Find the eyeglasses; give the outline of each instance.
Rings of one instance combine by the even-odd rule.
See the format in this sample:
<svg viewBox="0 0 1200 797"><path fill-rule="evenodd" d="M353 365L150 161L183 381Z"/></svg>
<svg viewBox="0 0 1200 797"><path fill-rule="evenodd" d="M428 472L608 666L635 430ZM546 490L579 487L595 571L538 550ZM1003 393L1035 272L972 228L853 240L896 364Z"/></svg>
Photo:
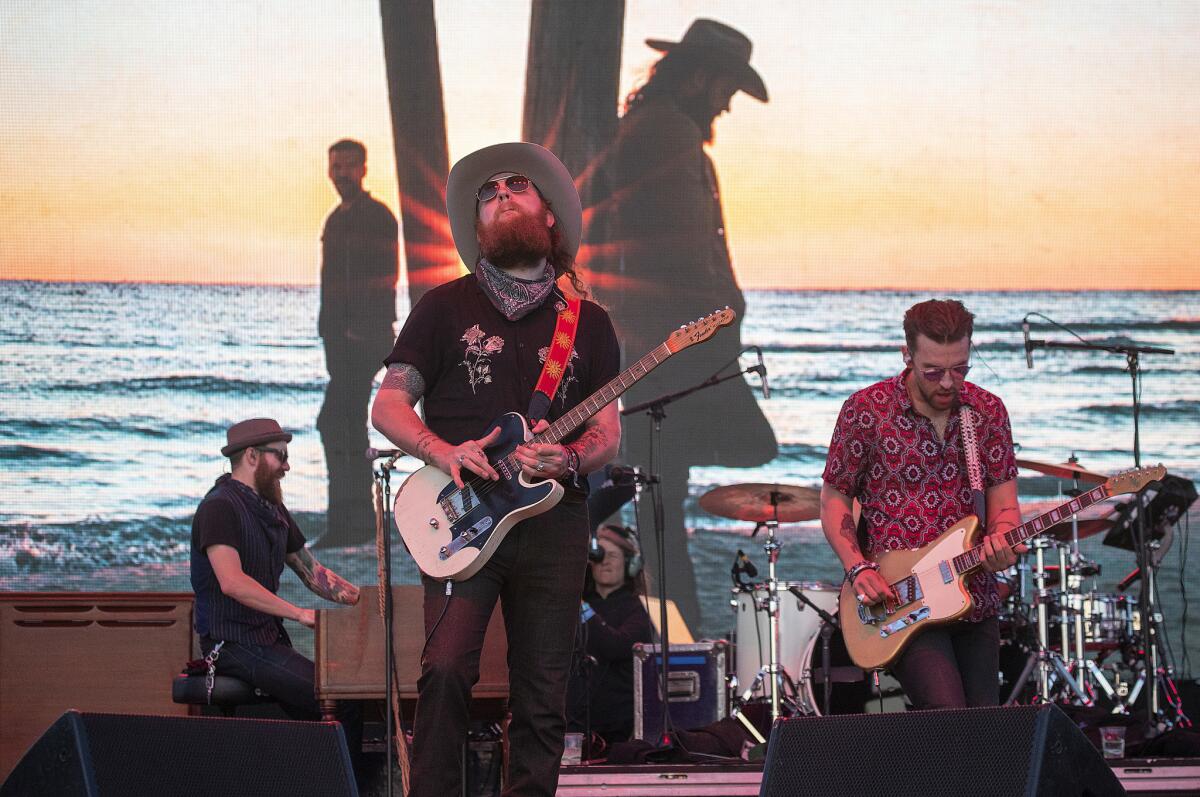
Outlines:
<svg viewBox="0 0 1200 797"><path fill-rule="evenodd" d="M930 382L939 383L942 381L948 370L955 379L965 379L971 369L971 365L960 365L949 368L934 368L924 369L919 372L924 379Z"/></svg>
<svg viewBox="0 0 1200 797"><path fill-rule="evenodd" d="M269 453L273 454L284 464L288 463L289 457L288 452L268 447L256 447L254 449L262 453Z"/></svg>
<svg viewBox="0 0 1200 797"><path fill-rule="evenodd" d="M486 202L494 198L497 194L501 185L505 186L511 193L521 193L527 190L533 182L527 177L518 173L507 177L489 181L483 184L478 190L476 195L478 202Z"/></svg>

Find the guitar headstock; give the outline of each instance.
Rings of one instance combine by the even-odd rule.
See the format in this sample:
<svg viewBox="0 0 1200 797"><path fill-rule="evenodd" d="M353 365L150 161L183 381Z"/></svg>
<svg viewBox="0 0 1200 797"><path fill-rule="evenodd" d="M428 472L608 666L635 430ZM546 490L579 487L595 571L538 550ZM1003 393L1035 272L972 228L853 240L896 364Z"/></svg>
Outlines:
<svg viewBox="0 0 1200 797"><path fill-rule="evenodd" d="M672 354L676 353L688 347L704 341L713 336L719 329L732 323L736 317L736 312L727 306L691 323L682 326L668 337L666 344Z"/></svg>
<svg viewBox="0 0 1200 797"><path fill-rule="evenodd" d="M1117 474L1105 481L1105 488L1109 496L1138 492L1152 482L1161 480L1168 473L1164 465L1160 465L1136 469L1131 469Z"/></svg>

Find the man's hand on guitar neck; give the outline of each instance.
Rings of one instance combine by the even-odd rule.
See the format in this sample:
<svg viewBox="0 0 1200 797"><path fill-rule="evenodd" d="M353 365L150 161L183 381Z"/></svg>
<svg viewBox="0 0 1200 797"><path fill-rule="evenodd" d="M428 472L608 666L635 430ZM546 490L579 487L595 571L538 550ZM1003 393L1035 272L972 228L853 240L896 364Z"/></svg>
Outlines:
<svg viewBox="0 0 1200 797"><path fill-rule="evenodd" d="M568 467L568 456L565 446L558 444L549 444L545 443L535 444L526 443L517 447L514 453L514 458L521 467L524 474L527 478L540 480L549 478L557 479L566 474ZM537 434L550 427L548 422L544 419L537 422L531 430L532 434Z"/></svg>
<svg viewBox="0 0 1200 797"><path fill-rule="evenodd" d="M1024 545L1018 545L1016 550L1004 540L1004 532L998 532L985 536L982 542L983 559L982 565L985 570L992 573L1004 570L1016 564L1018 553L1024 553L1029 549Z"/></svg>

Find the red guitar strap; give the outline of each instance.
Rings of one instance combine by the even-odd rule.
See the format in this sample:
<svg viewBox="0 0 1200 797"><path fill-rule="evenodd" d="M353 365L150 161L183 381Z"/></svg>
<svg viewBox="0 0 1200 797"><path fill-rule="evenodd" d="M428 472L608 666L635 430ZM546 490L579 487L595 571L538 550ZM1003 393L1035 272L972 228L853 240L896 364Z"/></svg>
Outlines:
<svg viewBox="0 0 1200 797"><path fill-rule="evenodd" d="M530 401L528 419L531 426L546 416L552 401L561 383L570 360L578 328L581 302L576 296L558 304L557 320L551 344L543 365L542 371Z"/></svg>

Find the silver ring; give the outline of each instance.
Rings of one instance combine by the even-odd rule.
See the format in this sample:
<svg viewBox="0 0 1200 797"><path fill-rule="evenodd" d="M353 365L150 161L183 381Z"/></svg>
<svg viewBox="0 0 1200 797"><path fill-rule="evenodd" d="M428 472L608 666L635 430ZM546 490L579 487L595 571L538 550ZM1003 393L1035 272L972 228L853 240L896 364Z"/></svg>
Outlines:
<svg viewBox="0 0 1200 797"><path fill-rule="evenodd" d="M535 469L539 472L541 472L545 470L543 463L539 462L535 467Z"/></svg>
<svg viewBox="0 0 1200 797"><path fill-rule="evenodd" d="M457 461L460 466L464 463L464 460L466 455L462 453L460 453L457 457Z"/></svg>
<svg viewBox="0 0 1200 797"><path fill-rule="evenodd" d="M866 596L862 593L858 593L856 597L859 603L865 601Z"/></svg>

